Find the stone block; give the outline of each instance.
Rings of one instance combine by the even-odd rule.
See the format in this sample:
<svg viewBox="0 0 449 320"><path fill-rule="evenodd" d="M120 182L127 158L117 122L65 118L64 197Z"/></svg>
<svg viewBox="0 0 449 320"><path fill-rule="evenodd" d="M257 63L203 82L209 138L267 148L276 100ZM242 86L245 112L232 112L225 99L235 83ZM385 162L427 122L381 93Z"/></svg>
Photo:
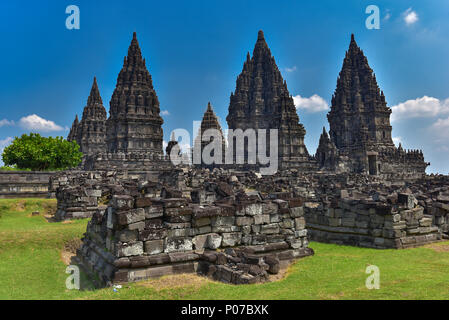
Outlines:
<svg viewBox="0 0 449 320"><path fill-rule="evenodd" d="M219 235L215 233L212 233L208 235L207 242L207 246L208 248L213 250L217 249L221 246L222 240L222 236Z"/></svg>
<svg viewBox="0 0 449 320"><path fill-rule="evenodd" d="M302 217L304 214L304 207L293 207L295 208L290 208L290 214L292 218Z"/></svg>
<svg viewBox="0 0 449 320"><path fill-rule="evenodd" d="M199 227L206 226L211 224L211 220L210 217L205 217L201 218L198 218L192 221L193 225L194 226Z"/></svg>
<svg viewBox="0 0 449 320"><path fill-rule="evenodd" d="M143 198L137 198L135 201L135 206L138 208L151 207L153 204L153 202L151 198L145 197L141 197Z"/></svg>
<svg viewBox="0 0 449 320"><path fill-rule="evenodd" d="M167 253L181 251L189 251L193 249L193 246L192 239L187 237L181 237L177 238L168 238L166 239L165 248L164 252Z"/></svg>
<svg viewBox="0 0 449 320"><path fill-rule="evenodd" d="M282 228L288 229L290 228L294 228L296 224L295 220L289 219L284 219L279 223L279 227ZM301 218L296 218L299 219Z"/></svg>
<svg viewBox="0 0 449 320"><path fill-rule="evenodd" d="M194 250L201 250L207 248L207 244L208 234L201 234L203 235L198 235L194 237L193 237L192 241Z"/></svg>
<svg viewBox="0 0 449 320"><path fill-rule="evenodd" d="M255 218L246 216L240 216L236 218L235 222L237 226L244 226L251 225L255 223Z"/></svg>
<svg viewBox="0 0 449 320"><path fill-rule="evenodd" d="M271 214L270 217L270 223L275 223L280 221L280 215L278 214Z"/></svg>
<svg viewBox="0 0 449 320"><path fill-rule="evenodd" d="M252 203L254 204L250 204L245 207L245 214L251 216L259 215L262 214L262 204L260 203Z"/></svg>
<svg viewBox="0 0 449 320"><path fill-rule="evenodd" d="M145 247L145 252L148 254L152 255L162 253L164 250L164 240L160 239L162 240L155 240L147 241L144 243Z"/></svg>
<svg viewBox="0 0 449 320"><path fill-rule="evenodd" d="M143 246L143 242L139 241L131 244L122 244L117 246L117 256L120 257L124 257L137 256L142 255L144 251Z"/></svg>
<svg viewBox="0 0 449 320"><path fill-rule="evenodd" d="M294 220L295 224L295 228L296 230L300 230L305 229L306 226L306 222L304 217L298 217L300 218L295 218Z"/></svg>
<svg viewBox="0 0 449 320"><path fill-rule="evenodd" d="M112 198L112 206L117 209L120 210L125 210L134 208L134 198L130 196L126 195L114 195Z"/></svg>
<svg viewBox="0 0 449 320"><path fill-rule="evenodd" d="M235 217L228 217L219 216L211 218L211 224L213 227L218 226L233 226L235 223Z"/></svg>
<svg viewBox="0 0 449 320"><path fill-rule="evenodd" d="M258 215L255 215L254 218L254 224L269 224L270 222L270 215L266 214L262 214Z"/></svg>
<svg viewBox="0 0 449 320"><path fill-rule="evenodd" d="M126 225L131 224L145 220L145 213L144 209L140 208L136 209L134 209L119 213L117 216L119 224L122 225Z"/></svg>
<svg viewBox="0 0 449 320"><path fill-rule="evenodd" d="M237 245L240 244L242 236L243 235L239 232L234 232L230 233L223 233L222 236L222 241L221 246L224 247L232 247Z"/></svg>
<svg viewBox="0 0 449 320"><path fill-rule="evenodd" d="M128 225L127 228L129 230L136 230L140 231L144 230L145 226L145 222L143 221L134 223Z"/></svg>
<svg viewBox="0 0 449 320"><path fill-rule="evenodd" d="M116 238L121 242L130 242L137 241L138 237L138 230L122 230L116 232Z"/></svg>
<svg viewBox="0 0 449 320"><path fill-rule="evenodd" d="M261 225L261 226L260 232L263 234L275 234L279 233L279 224L275 223L273 223L271 224Z"/></svg>
<svg viewBox="0 0 449 320"><path fill-rule="evenodd" d="M270 201L271 202L266 202L262 203L262 214L276 214L278 211L278 205Z"/></svg>
<svg viewBox="0 0 449 320"><path fill-rule="evenodd" d="M147 219L151 219L161 217L163 216L163 209L162 205L151 205L153 206L146 207L144 208L145 212L145 218Z"/></svg>

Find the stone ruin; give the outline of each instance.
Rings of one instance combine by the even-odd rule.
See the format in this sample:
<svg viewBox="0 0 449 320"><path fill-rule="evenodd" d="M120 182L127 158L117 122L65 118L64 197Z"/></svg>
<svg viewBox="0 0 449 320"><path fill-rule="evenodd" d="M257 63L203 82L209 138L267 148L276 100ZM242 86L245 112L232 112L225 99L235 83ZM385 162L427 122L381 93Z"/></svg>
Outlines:
<svg viewBox="0 0 449 320"><path fill-rule="evenodd" d="M309 155L304 142L305 130L299 119L293 100L278 68L265 39L263 32L259 31L252 58L248 52L241 74L237 77L235 93L231 93L229 108L229 113L226 119L229 129L267 129L278 129L278 152L279 164L280 168L297 167L310 167ZM249 147L245 143L242 162L248 164ZM232 143L235 157L236 137L228 137L228 143ZM266 139L266 151L270 151L269 138ZM257 155L259 145L254 147Z"/></svg>
<svg viewBox="0 0 449 320"><path fill-rule="evenodd" d="M176 190L165 189L160 194L166 197L155 197L153 192L147 193L146 184L128 187L129 194L113 195L108 207L98 209L93 215L88 225L82 247L76 256L88 272L100 278L103 284L119 282L135 281L172 273L198 272L229 283L239 284L260 282L268 279L268 273L275 274L279 272L280 266L294 259L311 255L313 251L308 248L307 232L305 225L303 202L300 198L280 199L264 199L257 194L241 192L235 194L231 185L223 183L216 190L216 201L212 204L202 204L198 197L195 202L190 202L185 198L173 198L182 194Z"/></svg>
<svg viewBox="0 0 449 320"><path fill-rule="evenodd" d="M309 154L304 143L305 130L299 119L292 99L263 35L260 31L252 56L248 54L241 73L237 79L235 92L231 94L227 121L229 129L278 129L279 169L274 175L263 176L247 160L241 164L175 165L169 160L172 148L180 149L174 136L166 147L167 155L162 154L162 123L157 96L134 34L110 104L110 117L105 120L96 80L80 123L76 117L68 138L79 142L85 155L82 166L76 170L55 175L50 181L49 191L58 199L57 220L91 217L76 259L80 265L103 285L119 282L135 281L172 273L196 272L227 283L239 284L266 281L293 259L312 255L308 240L381 249L388 248L404 249L449 238L449 176L424 174L427 166L422 151L408 151L394 145L391 136L390 109L364 54L352 37L337 83L328 118L330 126L329 135L324 127L315 156ZM209 103L199 131L200 136L210 128L222 133L220 123ZM210 141L195 140L195 144L204 150ZM228 147L224 143L218 146L223 152ZM99 145L104 132L103 148Z"/></svg>
<svg viewBox="0 0 449 320"><path fill-rule="evenodd" d="M429 164L425 162L422 151L404 151L400 145L398 149L394 144L391 135L392 128L390 121L391 110L387 105L384 93L379 89L375 74L369 65L366 57L355 41L354 35L352 35L350 45L344 60L342 69L337 80L337 86L332 98L332 104L328 117L330 128L330 140L325 130L320 138L320 144L316 154L320 167L343 172L351 172L366 173L374 175L392 176L398 171L405 172L412 177L419 177L425 173L425 169Z"/></svg>
<svg viewBox="0 0 449 320"><path fill-rule="evenodd" d="M363 52L358 46L353 34L349 45L332 99L331 109L328 115L330 130L328 135L324 127L316 154L310 155L304 143L305 130L299 119L291 96L267 44L263 32L259 31L252 57L248 54L241 73L237 78L235 92L231 93L227 122L229 129L278 129L278 157L280 170L296 168L306 171L350 172L382 176L389 179L400 173L414 179L423 176L428 165L421 150L404 150L402 146L396 147L392 142L390 118L391 111ZM137 40L135 32L110 102L110 115L107 119L95 78L82 120L75 119L67 139L78 141L84 154L83 169L88 170L130 169L137 170L163 166L168 169L169 156L163 156L162 143L163 133L159 102ZM201 135L209 129L218 130L223 137L220 124L209 103L200 128ZM235 167L241 170L257 169L257 165L250 164L248 156L249 148L245 143L242 164ZM194 143L202 152L207 146L206 141L199 140ZM236 149L236 136L229 136L227 144ZM212 168L217 165L204 165L200 158L200 167ZM222 154L226 153L226 144L222 140ZM268 137L266 149L270 153ZM238 159L234 158L234 165L239 164Z"/></svg>

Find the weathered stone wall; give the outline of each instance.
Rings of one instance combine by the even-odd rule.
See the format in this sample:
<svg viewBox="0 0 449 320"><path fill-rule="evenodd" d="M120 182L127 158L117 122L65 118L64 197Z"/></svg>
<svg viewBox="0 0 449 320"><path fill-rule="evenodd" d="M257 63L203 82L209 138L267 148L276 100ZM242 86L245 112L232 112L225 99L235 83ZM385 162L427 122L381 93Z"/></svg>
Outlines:
<svg viewBox="0 0 449 320"><path fill-rule="evenodd" d="M49 180L56 172L11 171L0 171L0 198L26 198L33 197L46 198L48 195L48 190Z"/></svg>
<svg viewBox="0 0 449 320"><path fill-rule="evenodd" d="M433 224L437 226L439 228L440 232L444 234L449 235L449 201L445 201L444 203L442 202L436 202L432 203L432 207L429 210L433 218ZM447 238L449 237L444 237Z"/></svg>
<svg viewBox="0 0 449 320"><path fill-rule="evenodd" d="M84 164L84 170L90 171L103 170L119 170L123 171L127 170L140 171L148 171L155 170L174 169L174 167L167 156L145 152L118 152L116 153L101 153L87 157Z"/></svg>
<svg viewBox="0 0 449 320"><path fill-rule="evenodd" d="M77 256L86 270L100 278L103 283L135 281L171 273L196 272L206 269L210 272L209 264L224 265L229 260L211 257L210 252L218 249L235 247L244 248L253 255L270 256L260 265L268 265L267 261L275 260L286 261L313 254L308 245L302 202L298 199L280 200L265 200L225 201L211 205L202 205L189 203L184 198L154 198L124 195L114 195L107 210L97 210L88 225L83 244ZM234 279L233 283L250 283L257 280L243 268L234 271L228 267L213 267L215 277Z"/></svg>
<svg viewBox="0 0 449 320"><path fill-rule="evenodd" d="M104 208L109 202L113 193L129 194L130 190L136 190L136 188L129 188L129 186L136 187L138 186L144 189L146 194L154 197L159 195L163 188L162 184L166 184L178 188L185 188L183 181L182 170L171 170L158 172L150 171L68 171L57 174L50 178L49 187L49 194L58 200L57 211L55 217L58 220L65 220L86 218L90 218L98 208Z"/></svg>
<svg viewBox="0 0 449 320"><path fill-rule="evenodd" d="M398 194L400 204L396 206L378 201L364 199L344 198L336 199L327 203L307 203L305 207L305 215L309 232L312 240L316 241L376 248L405 248L417 246L443 239L438 227L433 224L433 216L424 214L424 208L418 205L416 200L412 195L404 194Z"/></svg>

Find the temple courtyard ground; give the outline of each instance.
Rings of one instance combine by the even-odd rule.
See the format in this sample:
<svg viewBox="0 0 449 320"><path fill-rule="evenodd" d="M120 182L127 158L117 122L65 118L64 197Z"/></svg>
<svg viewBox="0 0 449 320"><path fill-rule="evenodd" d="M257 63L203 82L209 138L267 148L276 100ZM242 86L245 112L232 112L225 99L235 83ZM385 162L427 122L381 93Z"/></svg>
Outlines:
<svg viewBox="0 0 449 320"><path fill-rule="evenodd" d="M86 228L88 219L59 223L53 222L51 216L55 212L56 200L38 199L0 200L0 299L179 299L336 299L449 299L449 242L442 242L424 247L404 250L377 250L312 242L310 246L315 250L315 256L305 258L297 261L277 279L265 284L233 286L212 281L196 275L179 275L124 285L120 289L109 288L93 291L86 278L82 276L83 290L66 290L66 268ZM369 265L376 265L380 270L380 289L368 290L364 284L369 275L364 272Z"/></svg>

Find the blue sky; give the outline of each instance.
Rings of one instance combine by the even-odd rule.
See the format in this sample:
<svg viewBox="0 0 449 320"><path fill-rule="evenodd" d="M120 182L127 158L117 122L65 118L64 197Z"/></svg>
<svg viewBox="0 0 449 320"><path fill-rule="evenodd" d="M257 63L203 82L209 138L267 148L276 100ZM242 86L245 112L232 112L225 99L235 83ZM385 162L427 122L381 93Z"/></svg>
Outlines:
<svg viewBox="0 0 449 320"><path fill-rule="evenodd" d="M393 136L408 149L423 149L427 161L433 163L427 172L449 173L449 43L446 38L449 33L449 2L441 0L413 1L364 1L360 0L328 1L233 1L131 1L10 1L0 2L2 40L0 46L0 59L2 67L0 86L0 149L8 144L13 137L32 131L48 135L67 135L75 114L81 116L95 75L97 79L104 104L109 111L109 102L134 30L136 32L164 113L164 139L169 140L171 130L178 128L192 129L192 121L200 120L210 100L225 129L230 94L235 88L235 80L241 70L248 51L252 52L258 29L262 30L298 108L298 114L307 131L306 143L310 153L315 153L322 126L328 127L326 116L327 110L352 32L363 49L393 112ZM77 5L80 10L80 30L68 30L65 26L67 5ZM380 10L380 30L368 30L365 26L367 5L377 5Z"/></svg>

